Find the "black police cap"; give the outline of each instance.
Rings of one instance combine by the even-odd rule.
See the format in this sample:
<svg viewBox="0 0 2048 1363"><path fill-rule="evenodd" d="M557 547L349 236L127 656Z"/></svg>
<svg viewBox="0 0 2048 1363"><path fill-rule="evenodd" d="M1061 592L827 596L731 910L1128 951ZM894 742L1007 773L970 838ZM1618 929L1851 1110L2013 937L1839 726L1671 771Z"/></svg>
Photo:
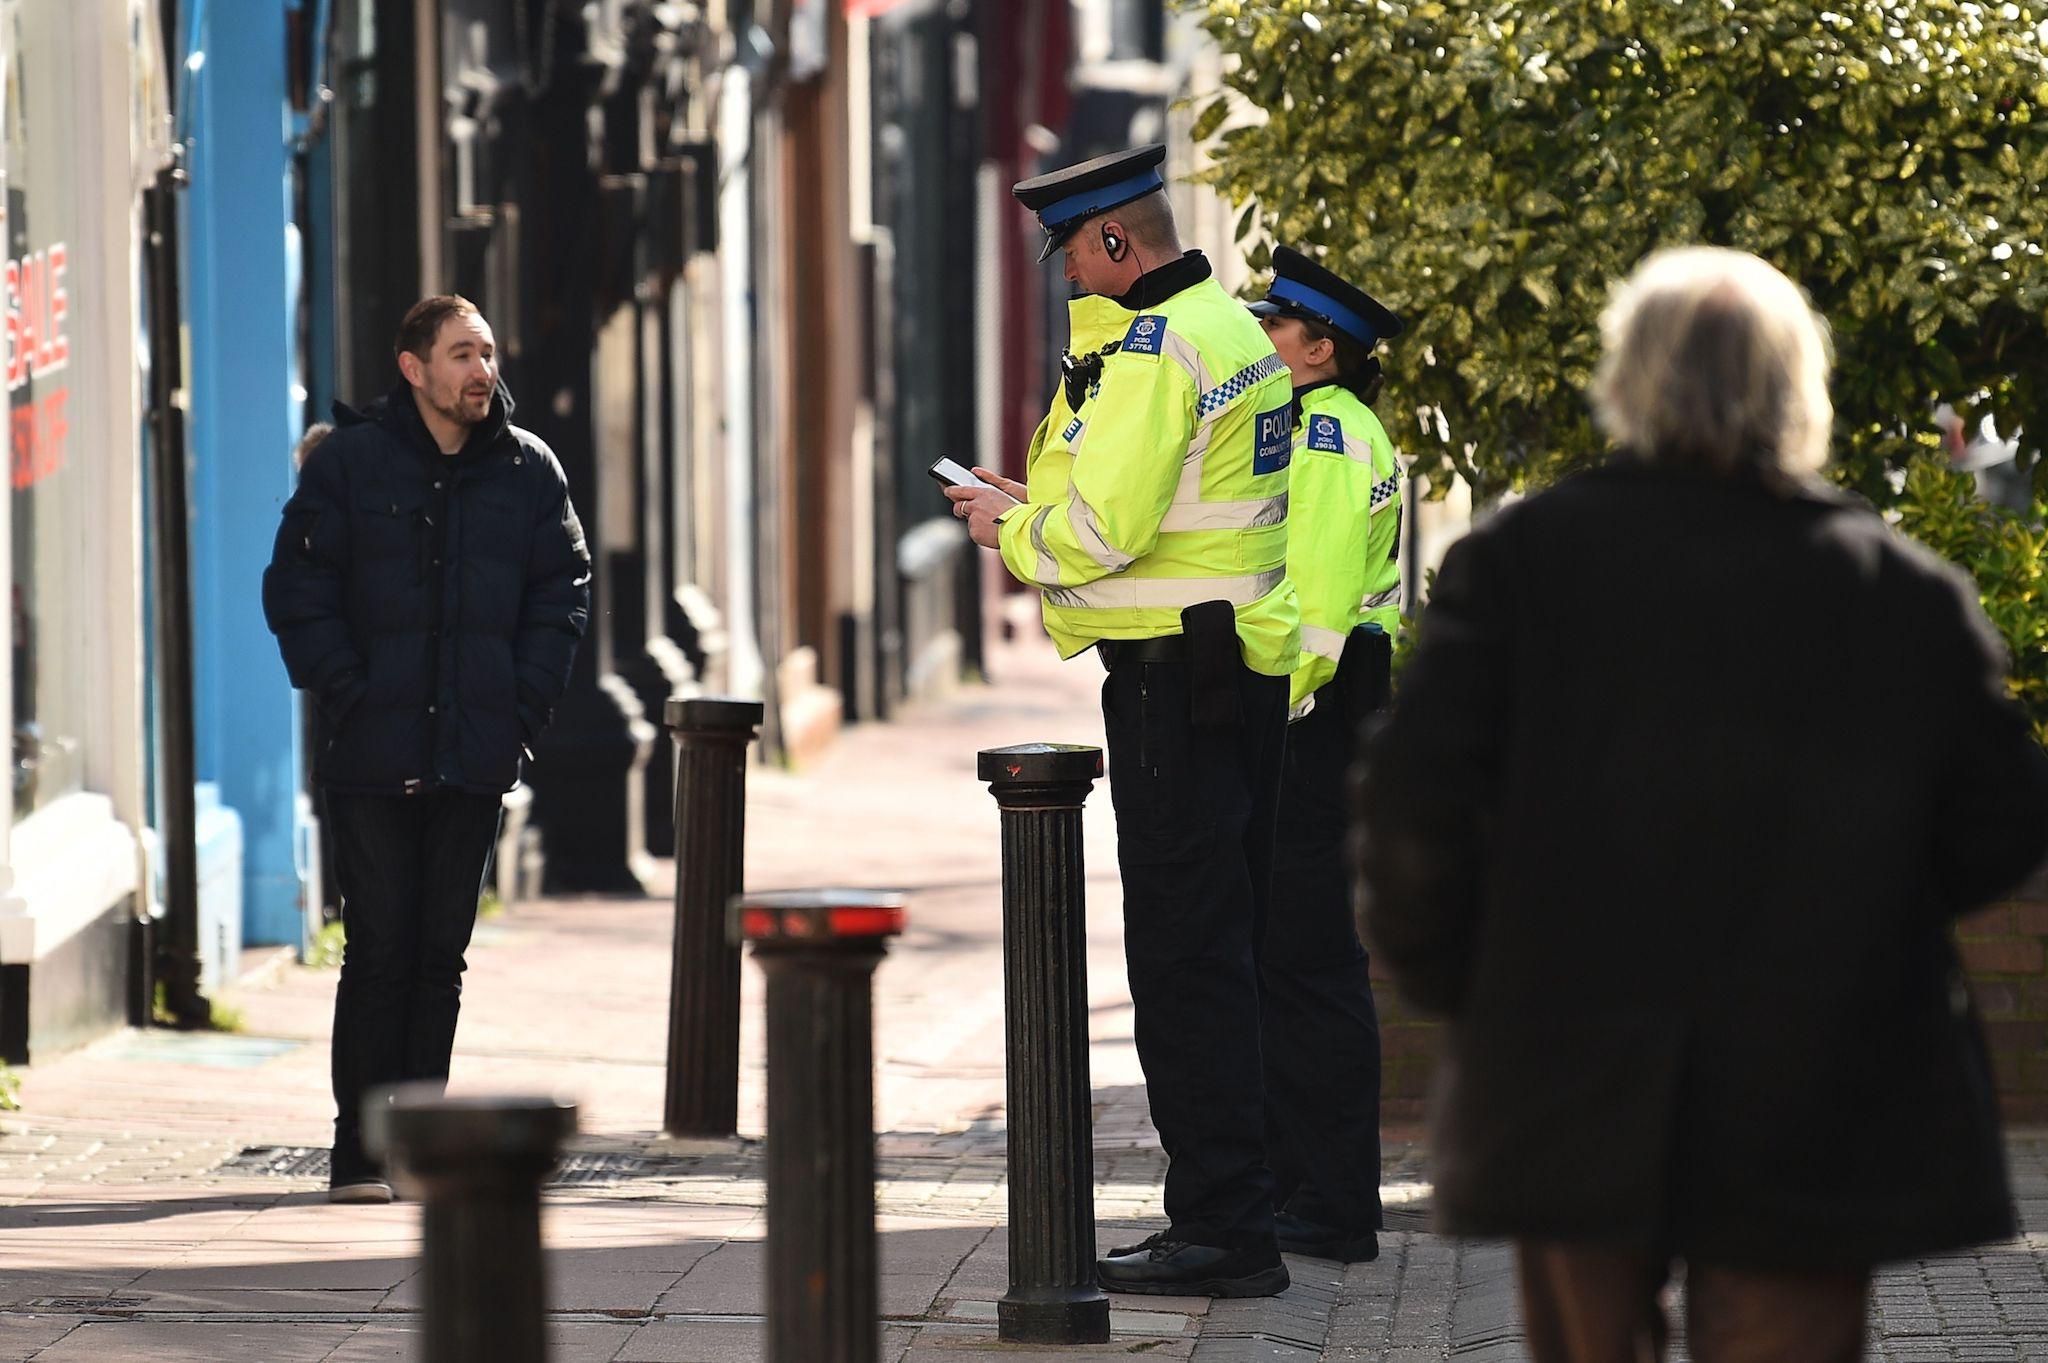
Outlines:
<svg viewBox="0 0 2048 1363"><path fill-rule="evenodd" d="M1151 144L1134 149L1111 154L1017 183L1011 191L1022 204L1036 214L1047 238L1038 260L1047 260L1087 219L1136 200L1165 187L1159 168L1167 153L1164 144Z"/></svg>
<svg viewBox="0 0 2048 1363"><path fill-rule="evenodd" d="M1273 253L1275 277L1266 299L1248 306L1259 316L1293 316L1322 322L1370 349L1379 341L1398 335L1405 327L1400 318L1366 293L1295 249L1280 245Z"/></svg>

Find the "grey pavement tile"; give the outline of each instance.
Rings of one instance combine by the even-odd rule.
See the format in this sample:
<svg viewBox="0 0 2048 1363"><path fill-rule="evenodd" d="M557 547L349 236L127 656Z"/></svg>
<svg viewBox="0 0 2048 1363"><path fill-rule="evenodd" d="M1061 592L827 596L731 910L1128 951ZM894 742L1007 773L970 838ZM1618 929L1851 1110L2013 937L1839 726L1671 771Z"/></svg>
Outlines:
<svg viewBox="0 0 2048 1363"><path fill-rule="evenodd" d="M567 1272L551 1272L546 1287L549 1309L557 1311L580 1312L616 1312L651 1313L682 1275L674 1272L618 1272L593 1264Z"/></svg>
<svg viewBox="0 0 2048 1363"><path fill-rule="evenodd" d="M35 1356L35 1363L322 1363L359 1328L348 1324L121 1321L87 1322Z"/></svg>
<svg viewBox="0 0 2048 1363"><path fill-rule="evenodd" d="M418 1338L417 1321L401 1323L379 1322L362 1326L345 1340L323 1363L416 1363L415 1356Z"/></svg>
<svg viewBox="0 0 2048 1363"><path fill-rule="evenodd" d="M671 1314L759 1315L763 1309L764 1246L759 1242L735 1242L724 1245L698 1262L658 1303L659 1312Z"/></svg>
<svg viewBox="0 0 2048 1363"><path fill-rule="evenodd" d="M886 1268L879 1275L880 1312L884 1316L894 1318L922 1317L929 1312L950 1275L950 1267L914 1272L889 1272Z"/></svg>
<svg viewBox="0 0 2048 1363"><path fill-rule="evenodd" d="M991 1239L1001 1239L1000 1229L980 1225L960 1228L933 1227L927 1219L921 1224L909 1223L907 1218L898 1218L892 1228L881 1231L877 1238L879 1262L883 1273L940 1270L948 1277L970 1255Z"/></svg>
<svg viewBox="0 0 2048 1363"><path fill-rule="evenodd" d="M549 1363L611 1363L636 1332L636 1326L626 1323L619 1324L553 1321L548 1324Z"/></svg>
<svg viewBox="0 0 2048 1363"><path fill-rule="evenodd" d="M0 1359L7 1363L22 1363L81 1325L76 1318L55 1319L40 1317L0 1316Z"/></svg>
<svg viewBox="0 0 2048 1363"><path fill-rule="evenodd" d="M589 1269L610 1272L667 1272L679 1278L725 1241L707 1238L685 1238L653 1243L607 1244L597 1240L552 1245L544 1252L549 1276Z"/></svg>
<svg viewBox="0 0 2048 1363"><path fill-rule="evenodd" d="M322 1363L419 1363L420 1325L417 1319L381 1321L359 1327ZM550 1363L610 1363L634 1330L631 1324L552 1321L547 1326Z"/></svg>
<svg viewBox="0 0 2048 1363"><path fill-rule="evenodd" d="M123 1298L143 1298L142 1310L154 1312L212 1312L235 1313L280 1312L373 1312L387 1293L381 1288L353 1290L225 1287L145 1288L139 1285L123 1292Z"/></svg>
<svg viewBox="0 0 2048 1363"><path fill-rule="evenodd" d="M0 1308L33 1308L51 1299L100 1299L116 1293L124 1293L148 1270L142 1269L99 1269L66 1270L0 1271Z"/></svg>
<svg viewBox="0 0 2048 1363"><path fill-rule="evenodd" d="M1152 1341L1113 1337L1109 1343L1036 1347L1002 1343L994 1330L970 1330L936 1324L918 1329L913 1343L903 1354L899 1363L1063 1363L1067 1360L1097 1358L1188 1359L1197 1343L1194 1339Z"/></svg>
<svg viewBox="0 0 2048 1363"><path fill-rule="evenodd" d="M391 1289L415 1273L416 1261L410 1257L371 1256L267 1261L256 1252L213 1245L191 1254L172 1265L151 1270L135 1281L137 1290L173 1292L227 1288L325 1290Z"/></svg>
<svg viewBox="0 0 2048 1363"><path fill-rule="evenodd" d="M1195 1346L1190 1363L1318 1363L1321 1353L1319 1348L1261 1339L1222 1338L1213 1340L1205 1338Z"/></svg>
<svg viewBox="0 0 2048 1363"><path fill-rule="evenodd" d="M715 1321L693 1322L668 1320L643 1324L632 1330L613 1357L616 1363L755 1363L766 1356L766 1332L764 1324Z"/></svg>

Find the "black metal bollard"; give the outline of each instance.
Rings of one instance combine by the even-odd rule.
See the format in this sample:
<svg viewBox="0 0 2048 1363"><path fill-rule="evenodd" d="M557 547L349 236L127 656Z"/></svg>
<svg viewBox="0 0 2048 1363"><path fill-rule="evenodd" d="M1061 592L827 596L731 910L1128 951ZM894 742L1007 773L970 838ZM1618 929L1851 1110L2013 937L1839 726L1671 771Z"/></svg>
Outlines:
<svg viewBox="0 0 2048 1363"><path fill-rule="evenodd" d="M548 1353L544 1322L546 1296L539 1224L539 1187L554 1164L562 1140L576 1129L576 1107L548 1098L508 1097L447 1098L435 1084L404 1085L369 1096L362 1120L368 1151L386 1160L400 1186L423 1203L424 1304L422 1357L434 1363L545 1363Z"/></svg>
<svg viewBox="0 0 2048 1363"><path fill-rule="evenodd" d="M1009 1288L997 1305L1001 1340L1061 1344L1107 1341L1110 1333L1108 1300L1096 1282L1091 1109L1085 943L1085 897L1081 808L1103 769L1102 750L1089 746L1036 743L979 752L978 778L988 783L1001 809L1006 1029Z"/></svg>
<svg viewBox="0 0 2048 1363"><path fill-rule="evenodd" d="M743 887L746 750L765 714L762 701L694 696L666 701L664 720L676 740L675 789L675 888L670 1009L663 1130L674 1136L730 1136L736 1133L738 1091L740 952L727 933L727 904Z"/></svg>
<svg viewBox="0 0 2048 1363"><path fill-rule="evenodd" d="M899 895L855 890L823 890L747 896L733 902L734 922L766 974L768 1363L874 1363L878 1355L878 1289L874 1210L872 976L890 937L901 933L905 915Z"/></svg>

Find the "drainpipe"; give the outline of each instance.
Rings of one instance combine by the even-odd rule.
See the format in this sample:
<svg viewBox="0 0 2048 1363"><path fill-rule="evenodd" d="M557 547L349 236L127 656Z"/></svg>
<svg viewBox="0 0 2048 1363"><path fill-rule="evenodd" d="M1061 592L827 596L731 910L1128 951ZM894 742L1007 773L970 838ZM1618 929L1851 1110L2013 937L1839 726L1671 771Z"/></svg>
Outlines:
<svg viewBox="0 0 2048 1363"><path fill-rule="evenodd" d="M159 799L158 822L163 844L166 914L156 930L153 958L144 968L164 985L166 1006L177 1027L199 1027L209 1022L210 1007L200 993L200 956L196 834L191 581L188 536L188 478L181 390L176 192L186 173L175 165L162 171L145 195L151 348L149 426L152 574L156 589L157 714ZM154 988L146 972L140 999L146 1013Z"/></svg>

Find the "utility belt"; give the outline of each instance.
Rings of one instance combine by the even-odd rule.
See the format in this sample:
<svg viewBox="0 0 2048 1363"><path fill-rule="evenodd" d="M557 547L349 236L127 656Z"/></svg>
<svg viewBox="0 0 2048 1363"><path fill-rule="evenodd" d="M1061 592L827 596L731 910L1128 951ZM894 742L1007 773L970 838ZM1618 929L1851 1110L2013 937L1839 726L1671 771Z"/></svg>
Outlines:
<svg viewBox="0 0 2048 1363"><path fill-rule="evenodd" d="M1242 721L1237 677L1244 667L1233 605L1225 600L1210 600L1181 610L1182 634L1133 640L1101 640L1094 646L1108 671L1139 664L1176 663L1190 666L1190 717L1193 724L1204 727L1235 725Z"/></svg>
<svg viewBox="0 0 2048 1363"><path fill-rule="evenodd" d="M1120 666L1150 663L1186 663L1191 656L1188 642L1184 635L1170 635L1146 639L1098 641L1094 646L1107 671L1114 671Z"/></svg>

